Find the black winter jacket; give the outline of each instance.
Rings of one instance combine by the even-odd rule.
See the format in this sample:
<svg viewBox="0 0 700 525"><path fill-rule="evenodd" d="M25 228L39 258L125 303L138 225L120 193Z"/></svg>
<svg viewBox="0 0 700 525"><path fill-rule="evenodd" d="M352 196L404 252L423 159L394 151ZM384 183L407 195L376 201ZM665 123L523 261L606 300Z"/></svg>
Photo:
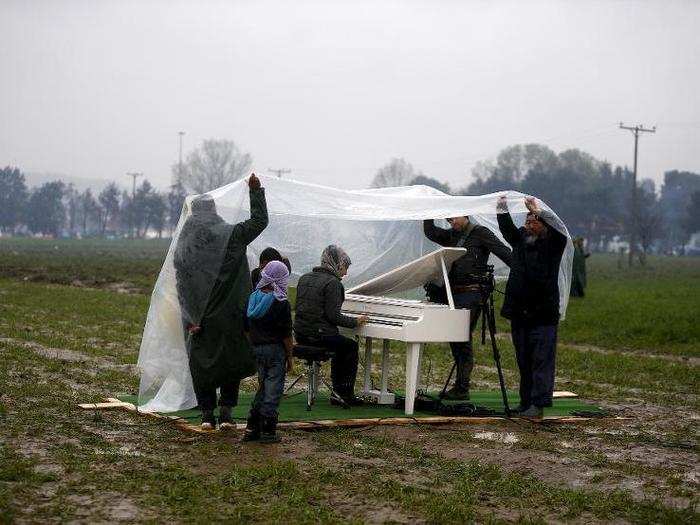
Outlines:
<svg viewBox="0 0 700 525"><path fill-rule="evenodd" d="M470 222L465 231L459 231L443 229L435 226L433 220L425 220L423 224L425 234L428 239L442 246L449 247L462 247L466 249L466 254L454 262L449 272L450 285L465 285L472 284L471 274L483 273L490 253L493 253L507 265L511 266L511 250L506 246L487 228Z"/></svg>
<svg viewBox="0 0 700 525"><path fill-rule="evenodd" d="M310 272L302 276L299 280L297 286L294 327L295 334L303 339L315 339L325 336L339 335L338 327L357 328L357 319L341 314L341 309L345 296L344 286L336 275L323 267L316 267Z"/></svg>
<svg viewBox="0 0 700 525"><path fill-rule="evenodd" d="M292 320L290 303L286 300L280 301L275 299L267 313L259 319L251 319L246 317L249 333L250 340L253 345L262 345L278 343L283 343L286 338L291 337L292 333Z"/></svg>
<svg viewBox="0 0 700 525"><path fill-rule="evenodd" d="M558 324L559 320L559 295L558 278L561 260L567 241L567 237L545 222L547 234L530 243L526 241L527 235L524 227L517 229L509 213L499 213L497 217L500 230L505 239L513 247L513 257L505 293L505 297L501 313L505 318L544 325ZM545 221L554 219L548 212L542 211L539 216Z"/></svg>

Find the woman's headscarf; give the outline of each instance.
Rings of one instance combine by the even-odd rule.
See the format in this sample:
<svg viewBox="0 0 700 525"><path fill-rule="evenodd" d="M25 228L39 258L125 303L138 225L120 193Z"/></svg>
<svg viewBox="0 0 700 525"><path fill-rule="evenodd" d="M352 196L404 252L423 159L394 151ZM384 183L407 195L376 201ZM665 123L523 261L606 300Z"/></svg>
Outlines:
<svg viewBox="0 0 700 525"><path fill-rule="evenodd" d="M284 263L279 261L271 261L265 266L261 272L261 277L256 287L256 291L270 285L272 286L274 295L277 300L282 301L287 300L287 293L289 277L289 271Z"/></svg>
<svg viewBox="0 0 700 525"><path fill-rule="evenodd" d="M344 250L338 246L334 245L329 245L323 250L321 258L321 267L329 270L339 277L341 277L343 270L347 270L351 264L351 260Z"/></svg>

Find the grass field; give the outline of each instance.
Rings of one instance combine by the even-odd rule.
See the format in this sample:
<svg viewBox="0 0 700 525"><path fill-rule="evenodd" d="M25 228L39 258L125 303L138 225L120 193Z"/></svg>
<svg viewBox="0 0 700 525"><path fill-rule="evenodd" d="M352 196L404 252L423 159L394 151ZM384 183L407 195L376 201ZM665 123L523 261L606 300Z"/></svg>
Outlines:
<svg viewBox="0 0 700 525"><path fill-rule="evenodd" d="M590 258L588 297L572 300L567 320L561 324L556 388L571 390L627 420L599 420L580 425L550 426L508 421L498 425L380 427L309 432L285 432L283 443L270 447L242 445L237 434L204 436L185 434L167 423L120 412L85 412L75 408L78 402L91 402L119 392L135 392L139 381L135 366L150 290L167 247L166 242L0 240L0 522L114 521L383 523L545 522L698 523L698 484L699 353L700 260L651 258L648 269L619 270L613 258L595 255ZM450 368L446 346L430 345L424 360L424 382L437 386ZM487 349L479 349L473 382L480 388L495 388L497 378ZM508 385L517 384L512 347L504 333L500 340ZM391 383L401 385L404 369L396 364Z"/></svg>

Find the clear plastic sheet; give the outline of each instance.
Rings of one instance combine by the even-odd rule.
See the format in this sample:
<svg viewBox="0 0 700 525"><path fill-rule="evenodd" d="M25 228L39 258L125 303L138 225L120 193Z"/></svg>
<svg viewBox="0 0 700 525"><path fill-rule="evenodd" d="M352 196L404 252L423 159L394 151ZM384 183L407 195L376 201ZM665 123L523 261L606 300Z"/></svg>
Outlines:
<svg viewBox="0 0 700 525"><path fill-rule="evenodd" d="M270 222L264 232L249 246L248 257L251 267L257 266L258 253L268 246L273 246L290 259L292 267L291 282L317 265L324 247L332 243L343 247L353 261L344 283L348 289L439 248L423 235L422 220L468 215L472 220L487 227L502 241L496 218L496 204L500 195L506 195L510 212L517 226L523 225L527 212L523 194L513 191L501 192L480 196L450 196L432 188L420 186L358 190L343 190L284 179L260 176L265 189ZM166 412L190 408L196 405L183 334L183 321L189 314L182 314L176 283L175 259L185 223L192 214L192 203L196 196L189 196L153 292L142 339L138 363L141 373L139 401L141 410ZM235 224L250 217L247 181L240 180L208 193L215 203L217 213L227 224ZM553 227L569 237L560 268L559 279L561 318L565 316L570 286L573 246L565 225L555 216ZM508 268L492 255L488 263L494 265L497 277L507 278ZM544 202L541 208L554 212Z"/></svg>

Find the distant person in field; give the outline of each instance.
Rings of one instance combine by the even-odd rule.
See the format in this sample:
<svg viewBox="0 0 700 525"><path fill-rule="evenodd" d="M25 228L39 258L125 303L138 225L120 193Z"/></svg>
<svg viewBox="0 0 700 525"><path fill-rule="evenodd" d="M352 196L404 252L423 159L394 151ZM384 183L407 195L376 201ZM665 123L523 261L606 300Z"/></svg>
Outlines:
<svg viewBox="0 0 700 525"><path fill-rule="evenodd" d="M258 380L258 389L251 407L243 440L271 443L280 441L276 431L279 404L283 393L286 372L290 371L293 363L292 352L293 348L291 307L287 297L289 271L284 263L273 260L262 269L256 289L250 296L247 308L249 334L257 364Z"/></svg>
<svg viewBox="0 0 700 525"><path fill-rule="evenodd" d="M572 271L572 275L570 295L574 297L584 297L585 291L587 284L586 260L591 254L584 251L584 241L582 237L578 237L573 241L574 249Z"/></svg>
<svg viewBox="0 0 700 525"><path fill-rule="evenodd" d="M358 365L358 343L353 339L340 335L338 327L355 328L367 322L367 316L362 316L357 318L343 315L341 309L345 296L344 286L341 281L347 273L351 260L340 246L331 245L325 248L321 256L321 264L308 273L300 277L297 285L296 296L294 330L297 341L302 344L322 346L336 351L331 363L331 375L333 388L348 405L358 405L362 402L354 396L354 389ZM331 400L331 404L338 404L336 400Z"/></svg>
<svg viewBox="0 0 700 525"><path fill-rule="evenodd" d="M254 290L259 281L262 269L271 261L278 261L282 262L286 265L289 272L291 273L291 265L289 260L287 257L283 257L278 250L272 247L268 247L263 249L259 257L259 263L258 267L254 268L251 273L251 282Z"/></svg>
<svg viewBox="0 0 700 525"><path fill-rule="evenodd" d="M497 205L499 227L503 236L513 249L511 266L501 314L511 321L511 333L520 374L520 405L514 412L520 416L538 418L542 416L544 407L551 407L554 386L557 331L559 319L559 292L558 279L560 264L567 240L566 236L554 227L556 217L550 212L541 209L534 197L526 197L525 202L528 211L524 227L516 228L508 210L506 196L501 196Z"/></svg>
<svg viewBox="0 0 700 525"><path fill-rule="evenodd" d="M240 380L255 373L255 361L244 331L245 312L251 289L246 247L266 228L268 221L265 193L254 173L248 180L251 215L250 219L234 225L226 223L217 213L214 201L207 195L193 199L191 216L185 222L180 233L174 256L177 292L181 310L190 370L197 402L202 412L202 428L211 429L216 425L214 412L217 402L216 389L220 388L220 428L232 426L231 410L237 404Z"/></svg>
<svg viewBox="0 0 700 525"><path fill-rule="evenodd" d="M448 277L456 308L470 309L469 341L451 342L450 346L455 365L456 377L453 387L445 392L445 398L452 400L469 400L471 376L474 365L474 358L472 344L472 333L479 319L482 296L482 288L474 276L485 275L487 263L491 252L509 266L511 261L511 250L506 246L487 228L470 221L468 216L447 218L450 228L446 230L435 225L433 220L425 220L423 224L424 233L428 239L442 246L464 248L466 253L452 264Z"/></svg>

